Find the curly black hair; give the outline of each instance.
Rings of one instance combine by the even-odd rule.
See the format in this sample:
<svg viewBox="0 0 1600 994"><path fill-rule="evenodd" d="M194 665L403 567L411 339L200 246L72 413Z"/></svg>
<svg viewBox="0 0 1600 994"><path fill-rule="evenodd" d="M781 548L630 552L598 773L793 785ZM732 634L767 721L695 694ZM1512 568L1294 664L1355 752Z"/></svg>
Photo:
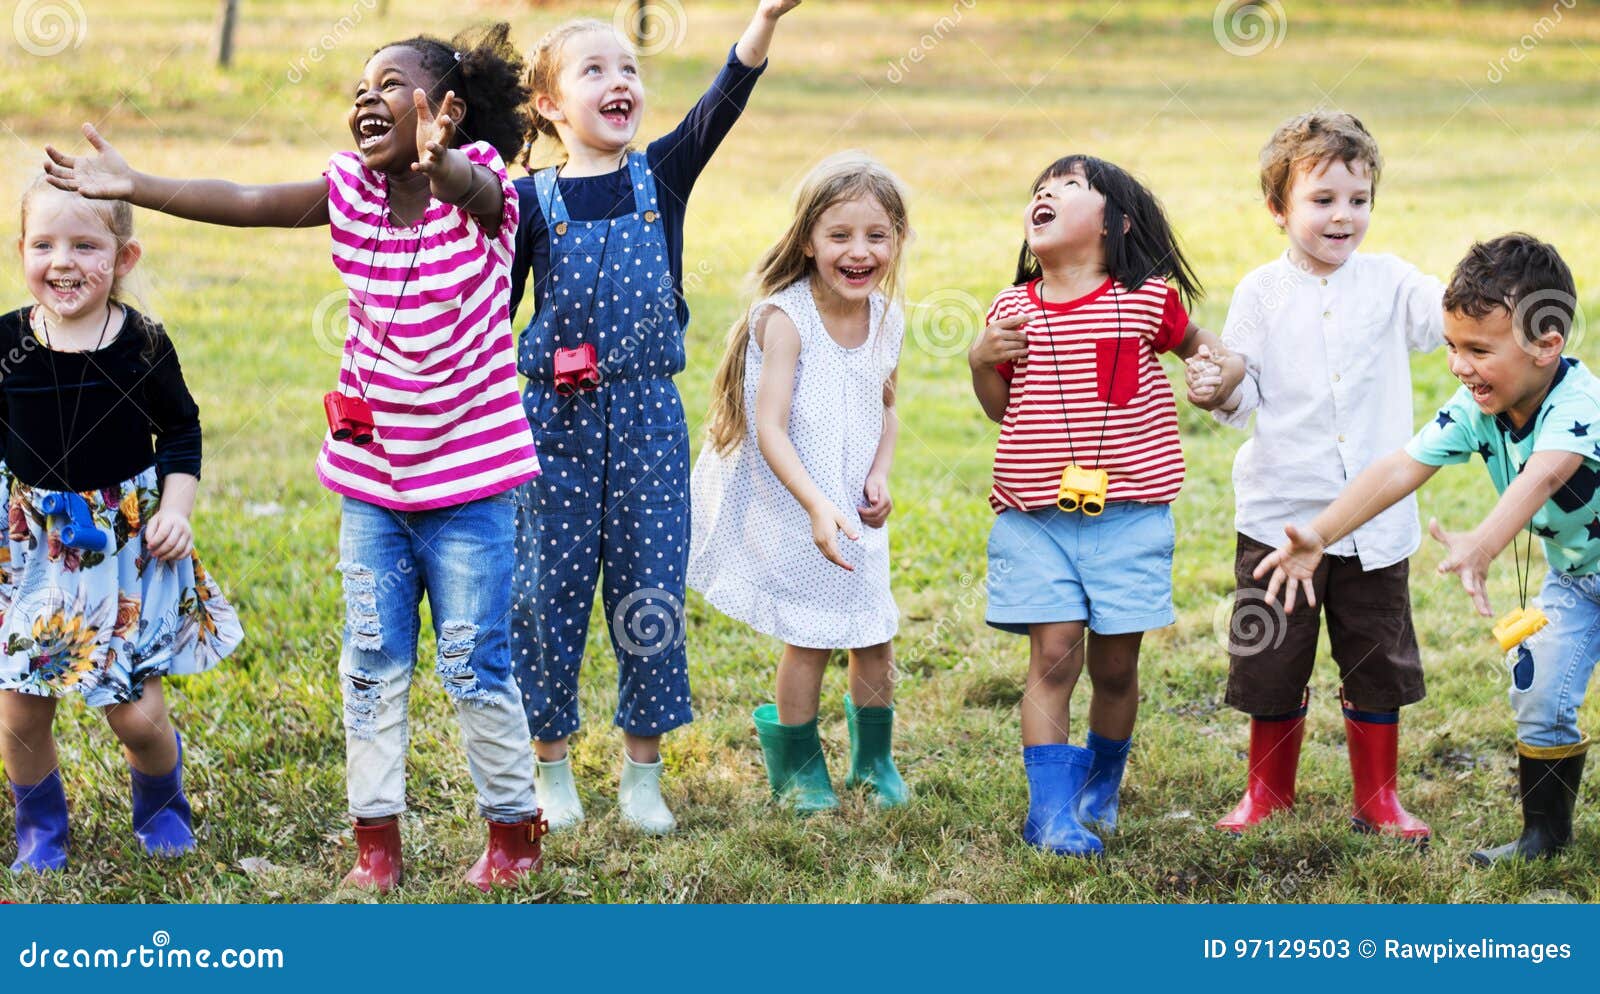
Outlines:
<svg viewBox="0 0 1600 994"><path fill-rule="evenodd" d="M447 41L433 36L420 35L379 47L407 47L419 53L421 68L435 79L428 89L429 100L436 102L451 90L465 103L466 111L455 132L454 147L473 141L487 141L508 164L522 151L533 122L528 110L529 92L524 61L510 39L510 26L503 21L480 28L467 29Z"/></svg>
<svg viewBox="0 0 1600 994"><path fill-rule="evenodd" d="M1536 343L1545 333L1554 332L1567 339L1571 332L1577 311L1577 292L1571 271L1554 246L1526 233L1514 232L1483 242L1474 243L1455 269L1443 295L1442 306L1447 313L1481 319L1502 308L1511 314L1517 332L1529 343Z"/></svg>

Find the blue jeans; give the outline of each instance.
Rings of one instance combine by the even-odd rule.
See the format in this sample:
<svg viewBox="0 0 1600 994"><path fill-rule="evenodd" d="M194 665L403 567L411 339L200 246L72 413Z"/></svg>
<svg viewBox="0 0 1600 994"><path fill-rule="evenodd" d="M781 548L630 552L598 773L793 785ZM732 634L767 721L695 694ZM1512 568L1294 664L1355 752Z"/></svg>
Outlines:
<svg viewBox="0 0 1600 994"><path fill-rule="evenodd" d="M349 806L353 817L374 819L405 811L405 763L408 747L407 706L417 651L422 595L429 597L438 648L437 672L457 712L481 816L512 823L536 812L530 740L519 688L511 671L508 636L515 507L509 492L465 504L420 512L398 512L344 497L339 551L347 613L340 667L346 735Z"/></svg>
<svg viewBox="0 0 1600 994"><path fill-rule="evenodd" d="M1546 574L1539 601L1550 622L1514 652L1510 701L1517 720L1519 740L1528 746L1547 747L1576 744L1583 740L1576 717L1600 653L1600 575L1574 577L1552 570Z"/></svg>

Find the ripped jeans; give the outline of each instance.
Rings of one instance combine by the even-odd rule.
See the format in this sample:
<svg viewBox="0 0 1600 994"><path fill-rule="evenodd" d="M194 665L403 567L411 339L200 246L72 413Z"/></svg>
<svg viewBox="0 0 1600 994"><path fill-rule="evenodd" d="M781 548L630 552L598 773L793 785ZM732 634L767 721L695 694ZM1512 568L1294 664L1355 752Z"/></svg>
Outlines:
<svg viewBox="0 0 1600 994"><path fill-rule="evenodd" d="M1570 576L1551 569L1544 580L1539 602L1550 623L1513 651L1510 701L1517 719L1519 741L1532 747L1560 747L1579 743L1585 738L1576 721L1600 652L1600 575Z"/></svg>
<svg viewBox="0 0 1600 994"><path fill-rule="evenodd" d="M409 736L407 713L410 687L417 658L421 597L429 599L438 647L437 671L458 715L480 814L487 819L514 823L536 813L529 731L518 686L512 673L508 640L515 509L511 492L464 504L421 512L394 511L345 496L340 531L340 555L347 614L339 669L344 702L349 807L352 817L373 819L405 811L405 768Z"/></svg>

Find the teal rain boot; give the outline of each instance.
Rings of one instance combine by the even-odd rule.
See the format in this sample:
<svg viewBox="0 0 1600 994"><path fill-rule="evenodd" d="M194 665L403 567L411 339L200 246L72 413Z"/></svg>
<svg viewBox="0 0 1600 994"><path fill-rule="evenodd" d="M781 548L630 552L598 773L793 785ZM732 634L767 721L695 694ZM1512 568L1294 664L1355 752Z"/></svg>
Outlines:
<svg viewBox="0 0 1600 994"><path fill-rule="evenodd" d="M851 744L851 766L846 782L847 788L865 784L876 793L878 807L883 808L902 806L908 802L909 790L896 767L891 752L894 711L893 706L857 708L846 693L845 706Z"/></svg>
<svg viewBox="0 0 1600 994"><path fill-rule="evenodd" d="M776 705L768 702L756 709L753 718L762 746L770 784L775 798L798 813L805 814L836 809L839 803L831 784L821 747L817 719L801 725L779 724Z"/></svg>

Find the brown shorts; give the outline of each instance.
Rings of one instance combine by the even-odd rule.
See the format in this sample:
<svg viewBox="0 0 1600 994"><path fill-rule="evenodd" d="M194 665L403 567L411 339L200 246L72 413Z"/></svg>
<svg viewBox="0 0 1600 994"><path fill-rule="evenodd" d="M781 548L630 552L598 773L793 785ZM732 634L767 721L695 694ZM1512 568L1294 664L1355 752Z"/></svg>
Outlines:
<svg viewBox="0 0 1600 994"><path fill-rule="evenodd" d="M1297 602L1294 613L1283 614L1281 590L1276 607L1265 602L1266 582L1253 579L1252 571L1274 549L1239 533L1235 561L1236 592L1229 633L1230 666L1225 702L1244 713L1260 716L1285 714L1299 708L1311 677L1317 649L1320 615L1326 611L1332 656L1338 668L1345 696L1352 706L1365 710L1392 710L1421 700L1425 694L1422 667L1411 614L1407 560L1371 572L1363 570L1357 557L1325 556L1313 577L1316 607Z"/></svg>

